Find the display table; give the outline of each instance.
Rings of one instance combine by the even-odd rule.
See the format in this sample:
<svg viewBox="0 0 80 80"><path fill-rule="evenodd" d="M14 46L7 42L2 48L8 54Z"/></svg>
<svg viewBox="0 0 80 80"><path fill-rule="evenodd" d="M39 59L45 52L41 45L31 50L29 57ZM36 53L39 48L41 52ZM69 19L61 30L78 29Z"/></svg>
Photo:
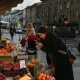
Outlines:
<svg viewBox="0 0 80 80"><path fill-rule="evenodd" d="M18 53L17 58L18 62L20 60L27 60L28 59L28 55L24 52L21 54Z"/></svg>
<svg viewBox="0 0 80 80"><path fill-rule="evenodd" d="M19 61L21 62L16 62L10 63L4 62L0 63L0 80L14 80L18 80L26 75L30 77L30 80L32 80L32 76L29 70L26 65L25 61L23 60ZM23 80L22 78L21 80ZM2 78L3 79L1 79L1 78Z"/></svg>

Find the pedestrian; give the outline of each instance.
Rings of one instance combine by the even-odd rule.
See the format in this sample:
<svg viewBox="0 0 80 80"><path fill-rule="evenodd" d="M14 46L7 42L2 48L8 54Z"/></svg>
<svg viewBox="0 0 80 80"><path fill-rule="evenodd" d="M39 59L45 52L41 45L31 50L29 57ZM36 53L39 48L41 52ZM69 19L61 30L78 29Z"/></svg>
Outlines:
<svg viewBox="0 0 80 80"><path fill-rule="evenodd" d="M43 26L44 27L39 27L37 32L40 37L44 42L36 42L36 45L43 51L47 53L49 54L47 55L49 55L53 65L55 68L55 75L54 73L56 80L74 80L73 72L72 65L69 60L69 57L63 53L66 52L67 52L67 48L65 44L63 42L58 36L54 35L54 33L49 32L47 28Z"/></svg>
<svg viewBox="0 0 80 80"><path fill-rule="evenodd" d="M16 35L16 30L14 26L13 29L13 30Z"/></svg>
<svg viewBox="0 0 80 80"><path fill-rule="evenodd" d="M57 30L56 26L53 26L53 32L56 36L57 34Z"/></svg>
<svg viewBox="0 0 80 80"><path fill-rule="evenodd" d="M10 33L11 39L13 39L14 33L14 31L12 27L10 27Z"/></svg>
<svg viewBox="0 0 80 80"><path fill-rule="evenodd" d="M79 29L75 31L75 39L77 39L79 34Z"/></svg>

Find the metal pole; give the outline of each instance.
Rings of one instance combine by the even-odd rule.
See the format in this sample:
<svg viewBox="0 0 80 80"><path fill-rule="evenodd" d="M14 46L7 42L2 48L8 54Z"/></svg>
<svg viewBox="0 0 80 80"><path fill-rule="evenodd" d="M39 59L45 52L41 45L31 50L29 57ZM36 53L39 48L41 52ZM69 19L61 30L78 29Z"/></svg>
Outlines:
<svg viewBox="0 0 80 80"><path fill-rule="evenodd" d="M20 31L19 33L19 42L20 40Z"/></svg>

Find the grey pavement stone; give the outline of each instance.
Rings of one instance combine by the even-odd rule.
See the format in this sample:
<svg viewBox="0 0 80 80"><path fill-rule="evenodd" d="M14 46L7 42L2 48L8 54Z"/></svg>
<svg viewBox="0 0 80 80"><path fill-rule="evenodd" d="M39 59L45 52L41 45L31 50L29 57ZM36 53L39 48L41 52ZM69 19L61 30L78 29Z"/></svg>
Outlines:
<svg viewBox="0 0 80 80"><path fill-rule="evenodd" d="M73 68L74 74L74 80L80 80L80 67L75 67L77 68Z"/></svg>

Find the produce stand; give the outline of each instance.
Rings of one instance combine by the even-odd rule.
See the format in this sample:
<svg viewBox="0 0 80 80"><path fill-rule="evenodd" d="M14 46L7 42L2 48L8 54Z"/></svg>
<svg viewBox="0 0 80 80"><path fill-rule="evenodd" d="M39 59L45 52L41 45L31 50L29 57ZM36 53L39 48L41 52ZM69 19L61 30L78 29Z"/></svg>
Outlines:
<svg viewBox="0 0 80 80"><path fill-rule="evenodd" d="M23 61L20 61L20 62L13 62L13 63L2 62L0 63L0 80L8 80L9 78L10 80L18 80L26 75L29 76L31 79L33 79L30 73L29 70L26 65L24 64L25 61L24 62ZM25 67L23 65L25 65ZM3 79L1 79L2 77ZM23 62L23 63L22 63ZM5 76L5 77L4 76ZM4 79L5 78L5 79Z"/></svg>
<svg viewBox="0 0 80 80"><path fill-rule="evenodd" d="M18 51L17 57L17 61L23 60L27 61L28 57L28 56L26 52L19 43L18 45L17 43L16 47L17 53Z"/></svg>
<svg viewBox="0 0 80 80"><path fill-rule="evenodd" d="M52 68L48 70L43 70L44 66L44 65L39 62L39 58L38 60L37 57L32 56L34 55L29 55L23 51L26 51L24 50L23 50L20 44L17 44L17 49L18 53L17 58L18 62L20 60L25 60L26 61L26 65L29 70L31 74L34 79L35 80L55 80L55 78L51 76L54 76L52 74L54 73L50 72L55 70Z"/></svg>
<svg viewBox="0 0 80 80"><path fill-rule="evenodd" d="M1 43L0 48L0 80L20 80L18 79L23 80L23 79L26 74L27 78L30 78L27 80L33 80L33 78L29 71L29 70L26 65L26 62L21 60L27 59L27 53L26 55L22 54L19 54L19 52L13 44L9 43L8 44L6 39L2 39L2 41L0 41L0 45ZM16 59L16 60L14 63L14 59Z"/></svg>
<svg viewBox="0 0 80 80"><path fill-rule="evenodd" d="M44 66L41 64L40 63L38 59L37 58L33 58L33 57L30 59L28 59L28 55L25 51L21 46L19 43L17 46L12 45L11 50L8 52L6 54L5 50L4 53L0 53L0 80L55 80L55 78L51 76L44 71L43 70Z"/></svg>

